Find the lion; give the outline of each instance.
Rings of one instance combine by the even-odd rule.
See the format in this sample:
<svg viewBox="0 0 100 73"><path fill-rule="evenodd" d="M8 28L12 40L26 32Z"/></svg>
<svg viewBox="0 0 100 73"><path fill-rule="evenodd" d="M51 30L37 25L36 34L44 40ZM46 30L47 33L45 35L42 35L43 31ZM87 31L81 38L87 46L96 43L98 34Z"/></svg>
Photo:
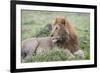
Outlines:
<svg viewBox="0 0 100 73"><path fill-rule="evenodd" d="M69 21L68 19L64 19L66 18L62 16L58 16L58 18L57 16L52 24L52 30L50 36L55 37L59 37L59 39L57 41L58 46L65 49L69 50L72 54L76 56L76 55L83 59L84 57L84 53L82 49L80 47L79 37L77 32L76 31L74 27Z"/></svg>
<svg viewBox="0 0 100 73"><path fill-rule="evenodd" d="M55 47L57 39L59 38L57 37L40 37L36 38L30 38L22 41L21 54L22 58L22 62L27 62L25 61L31 60L32 56L38 54L42 54L43 52L47 52L49 50L53 49Z"/></svg>

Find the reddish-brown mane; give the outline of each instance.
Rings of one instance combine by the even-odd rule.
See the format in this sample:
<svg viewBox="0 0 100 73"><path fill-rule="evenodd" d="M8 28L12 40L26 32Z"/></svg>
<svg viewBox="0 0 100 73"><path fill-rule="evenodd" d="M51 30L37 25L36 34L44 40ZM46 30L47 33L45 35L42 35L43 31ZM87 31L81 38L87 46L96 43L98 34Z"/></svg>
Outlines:
<svg viewBox="0 0 100 73"><path fill-rule="evenodd" d="M59 16L58 18L57 16L52 25L52 29L55 25L59 24L60 26L64 25L65 26L64 29L66 30L67 34L67 38L63 40L66 40L62 42L64 43L60 43L60 45L64 48L68 49L73 53L78 50L79 50L79 38L77 33L75 29L71 23L69 23L68 19L65 19L65 17Z"/></svg>

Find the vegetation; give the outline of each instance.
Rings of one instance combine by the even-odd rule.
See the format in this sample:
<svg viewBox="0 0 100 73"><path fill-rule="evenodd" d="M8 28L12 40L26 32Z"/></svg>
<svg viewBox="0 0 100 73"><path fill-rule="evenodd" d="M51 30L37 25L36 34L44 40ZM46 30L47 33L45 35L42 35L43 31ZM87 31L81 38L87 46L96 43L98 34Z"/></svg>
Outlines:
<svg viewBox="0 0 100 73"><path fill-rule="evenodd" d="M79 34L80 40L80 46L82 50L84 50L85 55L85 59L90 59L90 33L89 35L90 29L90 17L89 13L79 13L75 12L77 13L73 12L74 13L70 12L59 12L53 11L55 12L51 11L53 12L49 11L34 11L26 10L22 10L22 23L21 21L22 28L22 40L33 37L42 37L49 36L50 33L47 26L48 26L49 23L53 23L52 22L56 16L64 16L68 18L69 20L73 25L73 27L74 25L76 29ZM32 57L32 60L27 61L30 62L38 62L42 61L40 62L47 61L61 61L70 60L74 60L81 59L77 57L73 58L69 58L68 55L69 54L67 54L62 50L58 51L56 50L52 50L48 53L37 55Z"/></svg>

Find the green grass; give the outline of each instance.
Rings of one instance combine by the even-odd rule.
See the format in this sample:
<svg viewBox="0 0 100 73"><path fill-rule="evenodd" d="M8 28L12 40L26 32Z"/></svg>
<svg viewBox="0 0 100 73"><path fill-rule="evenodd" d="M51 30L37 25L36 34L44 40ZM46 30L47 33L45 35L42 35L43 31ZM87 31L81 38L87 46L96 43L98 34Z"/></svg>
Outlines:
<svg viewBox="0 0 100 73"><path fill-rule="evenodd" d="M66 53L63 49L59 49L55 48L56 49L51 50L47 53L39 54L35 56L32 57L32 60L25 61L28 62L42 62L47 61L45 62L54 61L60 61L71 60L75 60L75 58L74 58L70 55Z"/></svg>
<svg viewBox="0 0 100 73"><path fill-rule="evenodd" d="M22 25L21 23L22 27L22 40L33 37L42 37L49 36L49 32L47 28L46 27L47 24L52 23L52 22L56 16L64 16L68 18L69 20L73 25L76 29L79 34L80 40L80 46L82 50L83 48L85 55L85 59L90 59L90 14L88 13L77 13L73 12L75 13L67 12L59 12L43 11L36 11L26 10L22 10L21 15L22 13L22 23L21 21ZM72 60L78 60L81 58L77 58L77 57L73 59L68 58L67 54L66 54L62 51L52 51L46 54L33 56L31 61L33 62L37 62L41 61L39 62L48 61L57 61Z"/></svg>

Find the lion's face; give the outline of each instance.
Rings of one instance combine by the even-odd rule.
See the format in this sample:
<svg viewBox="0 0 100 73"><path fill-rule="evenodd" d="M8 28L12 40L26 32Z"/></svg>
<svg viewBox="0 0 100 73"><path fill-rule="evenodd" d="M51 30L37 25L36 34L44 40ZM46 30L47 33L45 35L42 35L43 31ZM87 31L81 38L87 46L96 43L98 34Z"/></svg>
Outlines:
<svg viewBox="0 0 100 73"><path fill-rule="evenodd" d="M55 42L60 42L65 40L67 37L67 33L65 28L64 25L56 24L55 24L52 29L50 36L55 38L53 40L57 41Z"/></svg>
<svg viewBox="0 0 100 73"><path fill-rule="evenodd" d="M61 42L65 41L68 37L68 32L65 24L68 22L65 20L65 17L61 16L57 17L56 16L54 24L52 24L52 30L50 36L54 37L54 38L57 42Z"/></svg>

